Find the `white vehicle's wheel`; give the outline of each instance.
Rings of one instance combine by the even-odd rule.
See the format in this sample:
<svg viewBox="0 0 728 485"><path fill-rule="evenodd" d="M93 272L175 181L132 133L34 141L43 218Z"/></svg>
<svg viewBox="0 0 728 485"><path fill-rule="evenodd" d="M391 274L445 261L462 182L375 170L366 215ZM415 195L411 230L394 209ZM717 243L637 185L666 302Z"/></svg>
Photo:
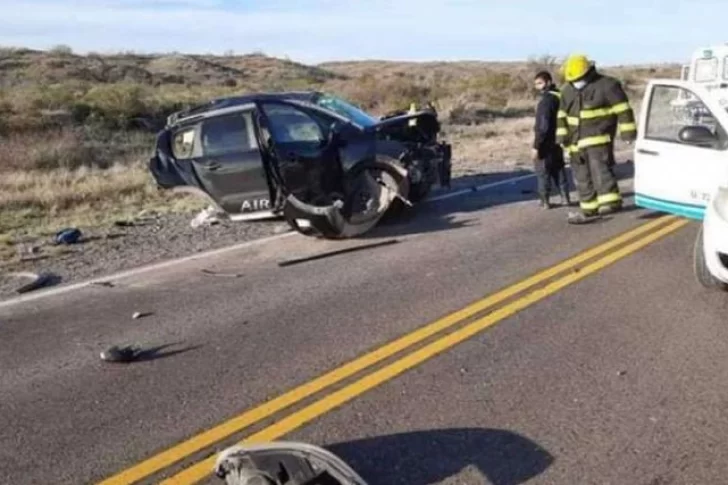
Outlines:
<svg viewBox="0 0 728 485"><path fill-rule="evenodd" d="M728 285L719 280L712 275L709 270L706 263L703 242L703 227L701 226L695 240L694 247L694 273L699 283L706 288L728 291Z"/></svg>

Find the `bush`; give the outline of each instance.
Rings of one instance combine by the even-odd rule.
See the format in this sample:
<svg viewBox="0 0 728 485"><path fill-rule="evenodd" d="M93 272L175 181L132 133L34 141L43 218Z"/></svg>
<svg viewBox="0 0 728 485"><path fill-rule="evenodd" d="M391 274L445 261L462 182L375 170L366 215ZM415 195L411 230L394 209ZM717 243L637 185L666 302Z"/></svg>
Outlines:
<svg viewBox="0 0 728 485"><path fill-rule="evenodd" d="M69 56L73 55L73 49L69 46L64 44L60 44L52 47L49 52L56 55L63 56Z"/></svg>
<svg viewBox="0 0 728 485"><path fill-rule="evenodd" d="M129 83L112 84L95 86L83 97L83 103L89 107L91 120L106 124L109 128L126 126L132 118L145 116L149 111L143 86Z"/></svg>
<svg viewBox="0 0 728 485"><path fill-rule="evenodd" d="M85 123L91 114L93 109L89 104L83 103L74 103L71 107L71 118L73 122L77 124L81 124Z"/></svg>

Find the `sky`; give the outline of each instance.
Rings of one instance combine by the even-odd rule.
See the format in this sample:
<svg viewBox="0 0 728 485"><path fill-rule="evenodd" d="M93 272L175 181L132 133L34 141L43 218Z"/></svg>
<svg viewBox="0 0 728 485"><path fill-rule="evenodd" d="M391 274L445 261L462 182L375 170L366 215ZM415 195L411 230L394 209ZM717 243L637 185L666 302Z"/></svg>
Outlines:
<svg viewBox="0 0 728 485"><path fill-rule="evenodd" d="M428 60L519 60L545 55L562 57L571 52L585 53L602 65L686 61L697 47L728 42L728 36L721 38L728 12L727 0L610 0L388 0L236 0L0 0L0 45L44 49L61 44L70 46L77 53L133 51L140 53L222 53L229 51L242 54L256 51L305 63L345 60L378 59L423 61Z"/></svg>

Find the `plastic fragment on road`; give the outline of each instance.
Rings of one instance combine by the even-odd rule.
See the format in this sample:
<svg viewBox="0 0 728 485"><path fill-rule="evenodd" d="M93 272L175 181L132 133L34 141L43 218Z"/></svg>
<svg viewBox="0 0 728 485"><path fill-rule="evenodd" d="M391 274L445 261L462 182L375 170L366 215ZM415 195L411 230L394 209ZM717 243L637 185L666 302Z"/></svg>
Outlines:
<svg viewBox="0 0 728 485"><path fill-rule="evenodd" d="M204 226L209 226L219 224L221 219L222 215L214 206L209 206L200 212L191 220L190 225L192 228L196 228Z"/></svg>
<svg viewBox="0 0 728 485"><path fill-rule="evenodd" d="M132 362L139 355L140 349L137 347L129 345L130 346L113 346L100 353L100 357L103 361L115 363L125 363Z"/></svg>
<svg viewBox="0 0 728 485"><path fill-rule="evenodd" d="M30 279L31 281L15 289L15 292L21 294L25 293L47 286L54 284L60 280L60 277L50 272L32 273L34 272L18 272L14 273L9 273L9 277L23 278Z"/></svg>
<svg viewBox="0 0 728 485"><path fill-rule="evenodd" d="M207 269L202 269L201 272L208 275L222 277L235 278L239 278L243 276L241 273L237 273L221 272L216 271Z"/></svg>

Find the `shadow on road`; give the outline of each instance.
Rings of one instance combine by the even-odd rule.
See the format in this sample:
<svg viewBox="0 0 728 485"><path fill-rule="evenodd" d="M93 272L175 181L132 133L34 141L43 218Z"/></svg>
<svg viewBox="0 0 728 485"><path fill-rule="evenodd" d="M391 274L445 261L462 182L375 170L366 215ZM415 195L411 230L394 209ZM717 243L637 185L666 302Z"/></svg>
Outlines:
<svg viewBox="0 0 728 485"><path fill-rule="evenodd" d="M463 213L480 211L488 207L529 200L536 200L536 182L534 177L501 185L485 190L477 190L478 186L494 184L531 174L528 170L518 170L465 176L452 180L452 187L449 191L439 190L432 193L429 198L469 189L473 189L473 194L467 194L436 202L423 201L412 207L385 216L375 228L361 237L360 239L402 236L412 234L430 233L467 227L477 224L477 218L462 218Z"/></svg>
<svg viewBox="0 0 728 485"><path fill-rule="evenodd" d="M478 224L476 217L469 218L463 214L485 210L492 207L510 204L538 200L536 177L527 178L510 182L506 181L533 174L530 170L520 169L519 170L479 174L470 174L454 179L449 192L453 192L471 189L473 193L431 203L421 203L398 213L389 215L380 221L379 225L359 239L402 236L458 229ZM619 181L634 177L634 163L630 160L616 164L615 168ZM567 175L572 193L572 205L578 210L578 197L571 168L567 166ZM623 213L642 209L629 204L624 208ZM448 191L437 191L432 194L430 198L447 194ZM632 191L622 191L625 198L633 196ZM492 185L486 189L476 189L485 185ZM606 222L609 218L604 218L600 222ZM534 210L539 210L534 204ZM491 186L503 182L503 184Z"/></svg>
<svg viewBox="0 0 728 485"><path fill-rule="evenodd" d="M171 350L164 350L180 345L177 343L172 343L144 349L138 352L134 360L138 362L152 361L170 357L197 349L201 347L201 345L187 346Z"/></svg>
<svg viewBox="0 0 728 485"><path fill-rule="evenodd" d="M480 476L476 480L485 477L492 485L519 485L543 473L554 461L553 456L533 441L510 431L494 429L462 428L412 432L371 438L332 445L325 447L343 459L371 485L379 485L400 483L404 485L424 485L441 482L460 473L467 467Z"/></svg>

